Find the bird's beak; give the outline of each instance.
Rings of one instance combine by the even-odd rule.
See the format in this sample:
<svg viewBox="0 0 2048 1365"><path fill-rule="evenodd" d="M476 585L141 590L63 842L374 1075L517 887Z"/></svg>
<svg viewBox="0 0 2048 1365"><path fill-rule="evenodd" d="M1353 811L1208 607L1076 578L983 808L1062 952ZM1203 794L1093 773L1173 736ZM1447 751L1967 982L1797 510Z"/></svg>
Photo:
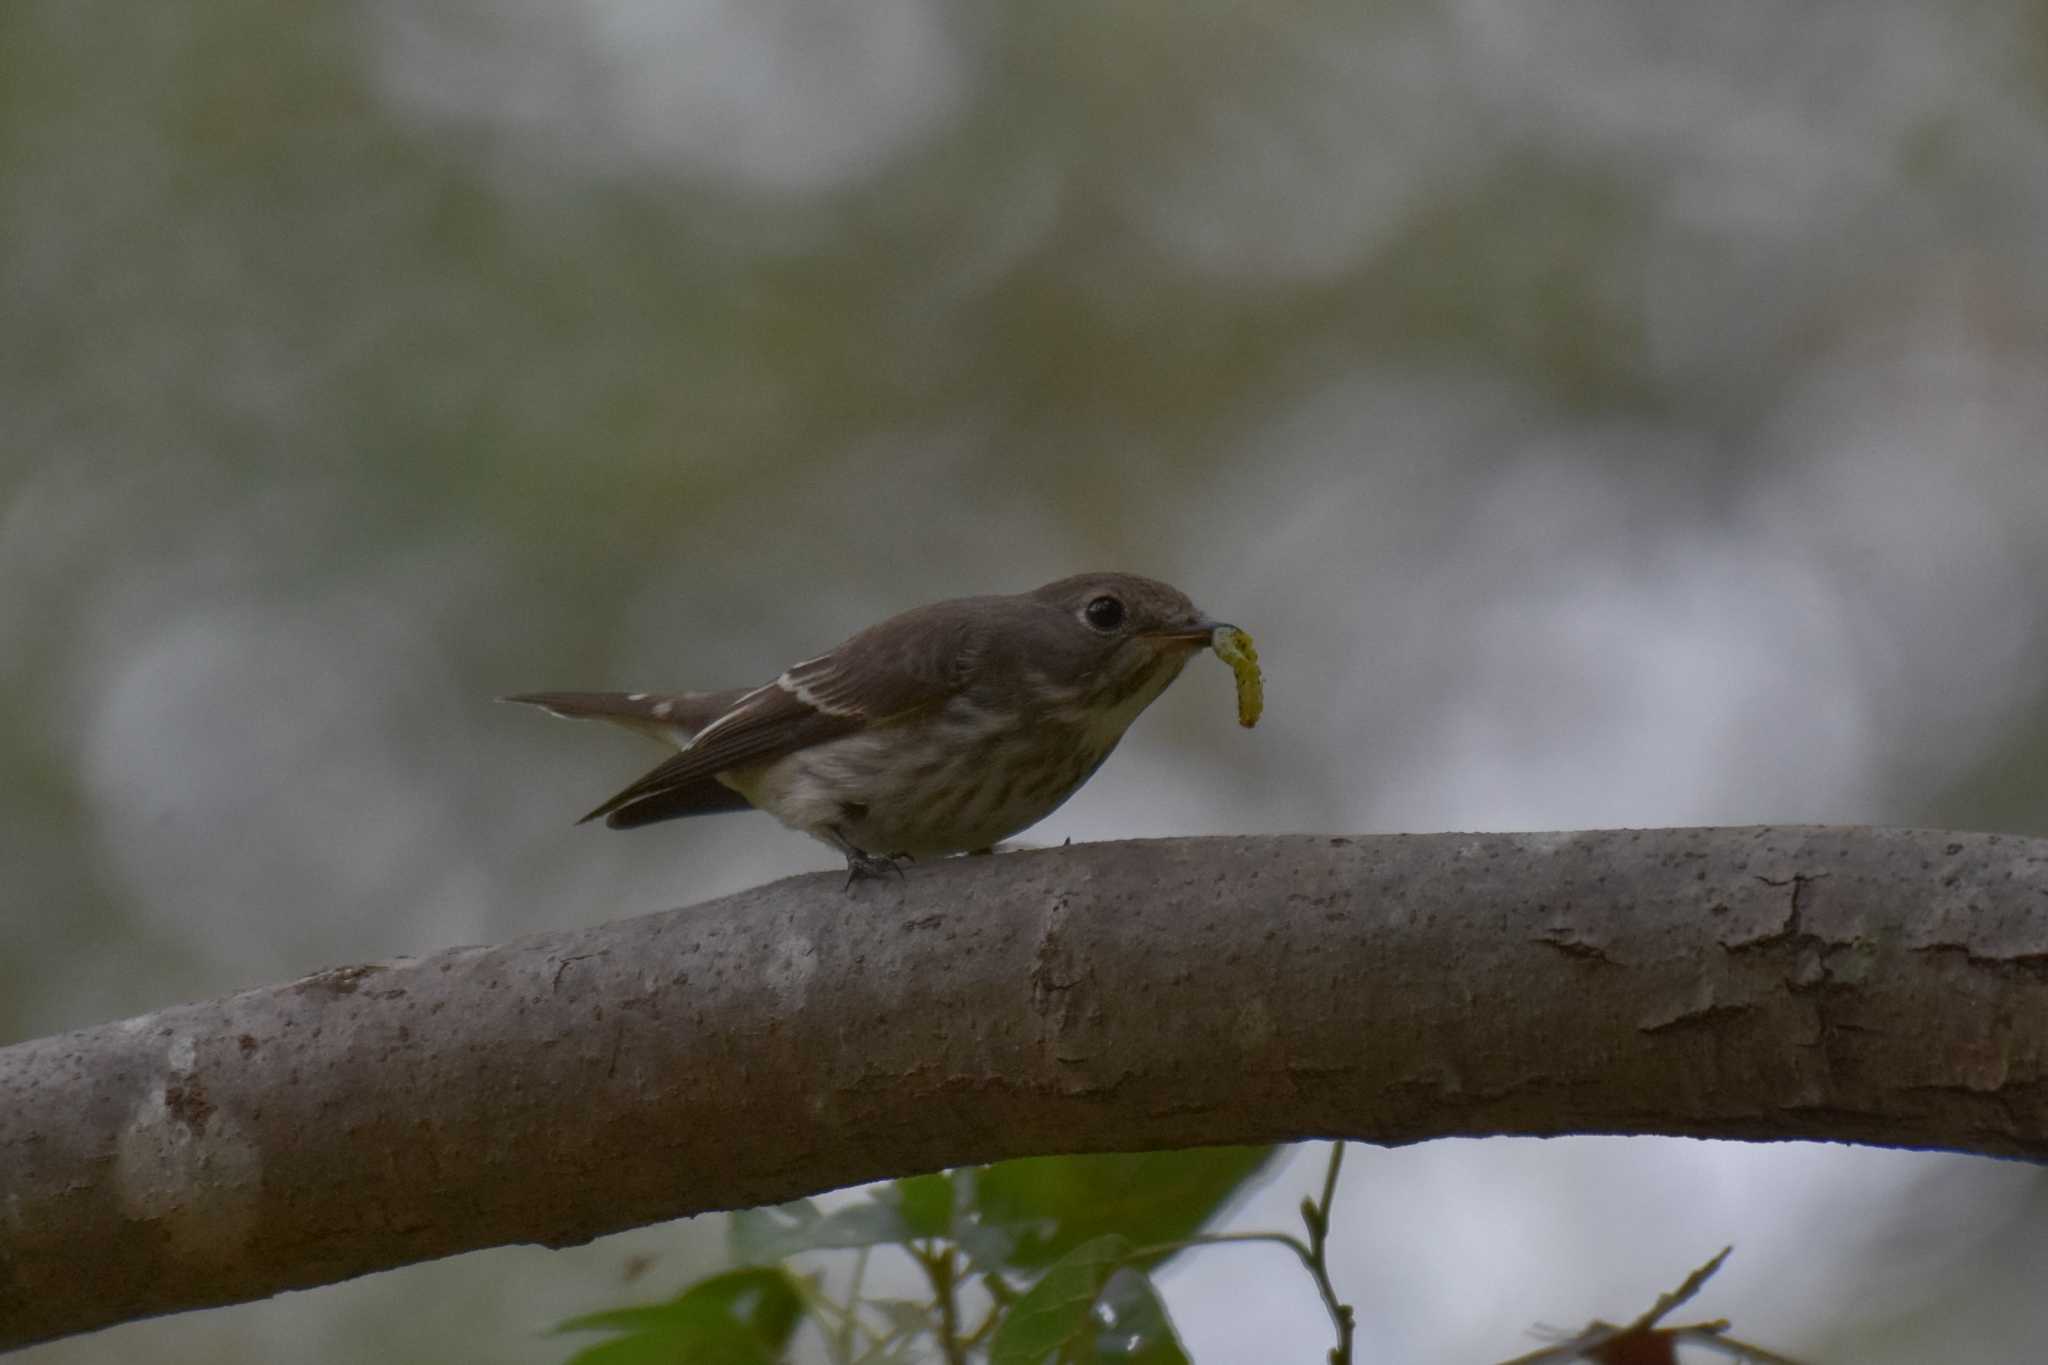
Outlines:
<svg viewBox="0 0 2048 1365"><path fill-rule="evenodd" d="M1208 646L1214 632L1226 624L1203 617L1192 622L1145 632L1141 637L1162 644L1171 643L1195 646Z"/></svg>

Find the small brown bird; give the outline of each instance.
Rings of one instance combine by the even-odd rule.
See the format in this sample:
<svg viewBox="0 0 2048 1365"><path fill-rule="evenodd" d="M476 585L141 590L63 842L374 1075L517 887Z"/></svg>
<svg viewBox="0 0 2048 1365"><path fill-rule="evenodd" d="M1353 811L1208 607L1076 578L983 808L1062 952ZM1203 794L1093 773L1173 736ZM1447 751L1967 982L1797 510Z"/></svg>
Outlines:
<svg viewBox="0 0 2048 1365"><path fill-rule="evenodd" d="M1168 686L1219 627L1176 588L1128 573L1095 573L1066 578L1024 594L959 598L915 608L868 628L823 655L794 664L772 682L749 690L667 693L538 692L507 697L571 719L601 719L674 743L681 751L583 817L627 829L679 817L758 808L842 852L852 880L896 870L895 859L981 851L1043 819L1077 790L1111 753L1132 721Z"/></svg>

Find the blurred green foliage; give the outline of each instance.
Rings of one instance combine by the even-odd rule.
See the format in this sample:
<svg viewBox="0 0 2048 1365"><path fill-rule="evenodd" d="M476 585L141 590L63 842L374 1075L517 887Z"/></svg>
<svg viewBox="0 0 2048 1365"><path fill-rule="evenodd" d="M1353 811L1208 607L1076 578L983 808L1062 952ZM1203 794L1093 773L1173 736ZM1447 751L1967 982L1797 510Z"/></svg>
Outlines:
<svg viewBox="0 0 2048 1365"><path fill-rule="evenodd" d="M557 1326L557 1332L615 1332L610 1340L578 1351L571 1359L574 1365L673 1365L678 1362L707 1365L776 1365L785 1359L788 1345L802 1318L803 1300L789 1274L777 1269L743 1268L706 1277L665 1303L646 1307L608 1310L579 1316Z"/></svg>
<svg viewBox="0 0 2048 1365"><path fill-rule="evenodd" d="M1163 1153L1036 1158L896 1180L826 1212L811 1200L736 1212L728 1220L732 1260L761 1269L710 1276L664 1305L580 1315L559 1330L605 1328L623 1335L573 1356L573 1365L610 1365L639 1359L684 1330L740 1333L727 1315L728 1293L736 1275L785 1275L778 1263L813 1251L860 1252L860 1267L842 1298L826 1293L820 1274L798 1281L829 1357L838 1365L983 1357L1001 1365L1035 1365L1054 1357L1078 1365L1104 1360L1169 1365L1188 1359L1148 1277L1271 1168L1278 1149L1239 1147ZM862 1293L868 1251L899 1250L925 1269L933 1299L873 1298ZM786 1342L790 1325L777 1315L754 1336ZM745 1365L751 1343L701 1357ZM962 1319L968 1297L979 1302L980 1325ZM669 1359L698 1359L672 1350Z"/></svg>

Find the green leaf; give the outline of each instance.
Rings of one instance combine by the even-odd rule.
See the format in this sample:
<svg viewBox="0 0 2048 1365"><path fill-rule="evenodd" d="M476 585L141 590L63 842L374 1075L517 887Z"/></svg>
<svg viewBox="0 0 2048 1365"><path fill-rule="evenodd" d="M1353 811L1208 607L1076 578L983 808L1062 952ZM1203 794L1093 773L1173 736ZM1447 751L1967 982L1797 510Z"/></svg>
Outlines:
<svg viewBox="0 0 2048 1365"><path fill-rule="evenodd" d="M570 1359L573 1365L776 1365L802 1317L803 1307L798 1286L786 1272L776 1268L748 1268L722 1273L697 1282L666 1303L603 1311L572 1318L556 1326L554 1332L611 1331L622 1335L585 1349Z"/></svg>
<svg viewBox="0 0 2048 1365"><path fill-rule="evenodd" d="M1279 1148L1265 1146L1212 1148L1170 1152L1029 1158L980 1168L973 1173L974 1211L984 1224L1008 1229L1017 1239L1007 1263L1025 1269L1051 1264L1081 1245L1110 1232L1122 1234L1138 1247L1182 1240L1196 1232L1267 1167ZM1150 1266L1167 1259L1163 1255L1149 1258Z"/></svg>
<svg viewBox="0 0 2048 1365"><path fill-rule="evenodd" d="M896 1181L876 1193L877 1200L894 1205L913 1237L943 1237L951 1234L955 1201L954 1183L945 1174L928 1174Z"/></svg>
<svg viewBox="0 0 2048 1365"><path fill-rule="evenodd" d="M728 1226L728 1248L733 1259L746 1264L771 1264L802 1251L851 1248L907 1242L922 1234L915 1232L895 1203L869 1198L825 1214L809 1199L778 1206L741 1210L731 1214Z"/></svg>
<svg viewBox="0 0 2048 1365"><path fill-rule="evenodd" d="M896 1180L872 1189L865 1198L826 1214L809 1198L778 1206L733 1212L728 1223L728 1248L733 1260L748 1264L773 1264L799 1252L907 1243L925 1238L954 1238L972 1253L979 1250L990 1268L1004 1264L1003 1258L985 1259L990 1250L1006 1252L1013 1239L1008 1232L978 1226L971 1210L972 1171L962 1171L958 1178L941 1172Z"/></svg>
<svg viewBox="0 0 2048 1365"><path fill-rule="evenodd" d="M956 1245L966 1253L971 1263L983 1273L999 1275L1012 1265L1012 1257L1019 1239L1019 1232L1015 1228L997 1225L988 1220L980 1206L977 1181L981 1172L975 1168L961 1168L950 1173L955 1193L955 1208L951 1236Z"/></svg>
<svg viewBox="0 0 2048 1365"><path fill-rule="evenodd" d="M1190 1365L1190 1360L1151 1281L1143 1272L1127 1265L1115 1271L1096 1299L1097 1330L1079 1357L1084 1365Z"/></svg>
<svg viewBox="0 0 2048 1365"><path fill-rule="evenodd" d="M1131 1251L1131 1241L1111 1233L1083 1243L1050 1266L1036 1284L1013 1305L998 1326L991 1346L991 1365L1040 1365L1051 1355L1082 1339L1092 1341L1100 1326L1094 1315L1097 1296Z"/></svg>

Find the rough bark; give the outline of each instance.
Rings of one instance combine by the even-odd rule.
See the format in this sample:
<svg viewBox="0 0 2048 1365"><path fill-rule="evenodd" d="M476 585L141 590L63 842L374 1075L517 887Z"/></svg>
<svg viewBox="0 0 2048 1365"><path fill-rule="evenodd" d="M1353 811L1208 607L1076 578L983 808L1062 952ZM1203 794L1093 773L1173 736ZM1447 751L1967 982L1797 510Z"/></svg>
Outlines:
<svg viewBox="0 0 2048 1365"><path fill-rule="evenodd" d="M837 874L794 878L685 911L353 968L0 1050L0 1349L150 1314L237 1301L499 1243L567 1244L662 1218L773 1201L883 1176L1031 1154L1340 1136L1388 1144L1453 1134L1663 1133L1738 1139L1831 1139L2043 1158L2048 1146L2048 840L1837 827L1484 835L1210 838L1081 846L913 867L905 879L842 890Z"/></svg>

